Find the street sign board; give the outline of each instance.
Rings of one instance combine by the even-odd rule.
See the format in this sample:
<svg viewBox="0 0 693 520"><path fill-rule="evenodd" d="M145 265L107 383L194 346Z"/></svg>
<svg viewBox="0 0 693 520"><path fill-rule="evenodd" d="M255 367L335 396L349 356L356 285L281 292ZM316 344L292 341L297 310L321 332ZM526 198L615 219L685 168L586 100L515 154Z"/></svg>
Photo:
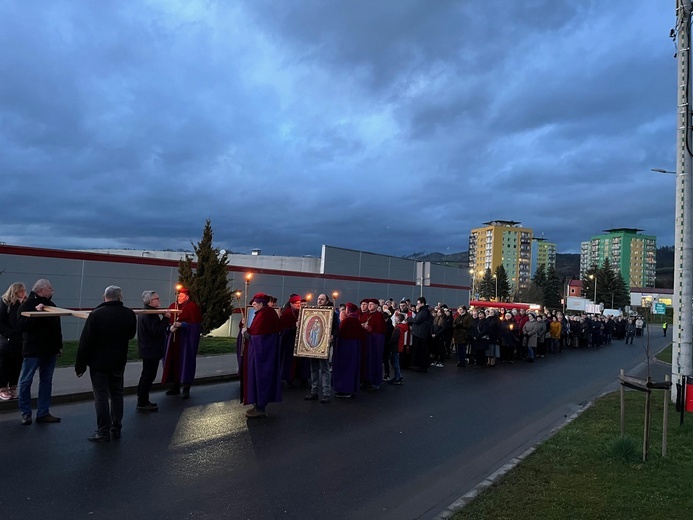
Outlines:
<svg viewBox="0 0 693 520"><path fill-rule="evenodd" d="M666 305L667 304L658 302L654 304L654 314L659 314L664 315L666 312Z"/></svg>

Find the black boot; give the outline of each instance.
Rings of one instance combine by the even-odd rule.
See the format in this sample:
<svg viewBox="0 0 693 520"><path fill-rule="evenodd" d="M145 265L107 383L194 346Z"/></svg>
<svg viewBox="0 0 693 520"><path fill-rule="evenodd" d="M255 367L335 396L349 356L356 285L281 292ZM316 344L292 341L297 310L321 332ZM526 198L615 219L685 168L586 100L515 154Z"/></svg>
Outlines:
<svg viewBox="0 0 693 520"><path fill-rule="evenodd" d="M173 395L179 395L180 393L180 387L178 384L174 384L170 389L165 392L165 394L170 396Z"/></svg>
<svg viewBox="0 0 693 520"><path fill-rule="evenodd" d="M182 395L182 399L189 399L190 397L190 385L185 385L183 388Z"/></svg>

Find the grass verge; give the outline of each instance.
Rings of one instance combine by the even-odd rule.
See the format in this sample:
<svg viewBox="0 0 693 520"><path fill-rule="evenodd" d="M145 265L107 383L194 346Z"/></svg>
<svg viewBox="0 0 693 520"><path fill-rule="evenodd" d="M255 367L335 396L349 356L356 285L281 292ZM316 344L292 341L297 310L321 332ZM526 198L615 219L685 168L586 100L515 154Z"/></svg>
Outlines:
<svg viewBox="0 0 693 520"><path fill-rule="evenodd" d="M683 426L679 426L680 415L675 412L675 406L669 403L668 440L668 454L664 459L661 454L664 391L652 393L652 418L649 457L647 462L642 462L642 446L645 394L637 391L626 391L626 437L620 437L620 396L619 392L598 399L593 406L543 444L520 464L452 518L456 520L470 519L517 520L559 519L583 520L606 519L690 519L693 508L693 488L691 484L691 470L693 466L693 415L688 414Z"/></svg>
<svg viewBox="0 0 693 520"><path fill-rule="evenodd" d="M670 345L664 349L655 356L656 359L665 363L671 364L672 359L672 355L673 347L670 343Z"/></svg>
<svg viewBox="0 0 693 520"><path fill-rule="evenodd" d="M199 356L226 354L236 352L236 339L224 337L201 337L198 352ZM65 341L63 344L63 351L62 356L58 358L57 366L61 367L70 366L74 366L78 344L78 341ZM128 361L138 360L137 339L132 339L129 344L128 355Z"/></svg>

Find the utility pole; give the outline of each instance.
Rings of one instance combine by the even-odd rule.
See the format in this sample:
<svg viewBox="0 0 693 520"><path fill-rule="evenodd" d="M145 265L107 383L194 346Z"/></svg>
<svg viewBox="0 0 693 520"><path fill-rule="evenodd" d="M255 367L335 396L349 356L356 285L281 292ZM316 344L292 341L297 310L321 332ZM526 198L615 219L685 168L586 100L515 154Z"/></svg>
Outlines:
<svg viewBox="0 0 693 520"><path fill-rule="evenodd" d="M684 377L693 374L693 278L692 274L693 248L691 233L693 232L691 202L693 176L691 170L693 150L691 111L689 94L691 75L691 0L676 0L676 27L672 36L677 38L677 100L678 104L676 152L675 239L674 308L672 370L672 382L685 384Z"/></svg>

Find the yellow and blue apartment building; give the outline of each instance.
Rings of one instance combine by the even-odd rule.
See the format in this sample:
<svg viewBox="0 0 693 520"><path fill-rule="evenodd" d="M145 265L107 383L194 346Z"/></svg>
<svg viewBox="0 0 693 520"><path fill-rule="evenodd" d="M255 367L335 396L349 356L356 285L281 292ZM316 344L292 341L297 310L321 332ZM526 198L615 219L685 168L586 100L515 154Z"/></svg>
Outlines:
<svg viewBox="0 0 693 520"><path fill-rule="evenodd" d="M469 241L469 260L470 274L477 284L479 283L487 268L494 272L498 265L503 264L505 270L513 292L528 288L532 274L532 244L533 232L531 228L522 227L520 222L515 221L495 220L484 223L483 227L476 228L471 230Z"/></svg>

